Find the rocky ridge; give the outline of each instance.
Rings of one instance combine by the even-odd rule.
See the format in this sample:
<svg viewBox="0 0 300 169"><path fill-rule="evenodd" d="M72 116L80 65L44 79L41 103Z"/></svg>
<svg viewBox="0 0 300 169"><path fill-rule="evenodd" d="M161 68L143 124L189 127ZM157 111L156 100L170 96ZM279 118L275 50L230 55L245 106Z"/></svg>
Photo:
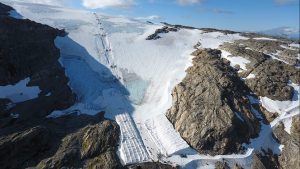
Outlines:
<svg viewBox="0 0 300 169"><path fill-rule="evenodd" d="M173 106L167 110L166 116L170 120L174 127L189 144L200 153L213 155L220 154L227 154L243 152L241 144L248 141L251 138L257 137L260 130L260 124L258 119L251 113L251 105L246 94L244 85L226 59L221 58L221 51L210 49L198 49L190 55L196 56L193 60L193 66L186 70L187 74L180 84L176 85L172 91L173 101Z"/></svg>
<svg viewBox="0 0 300 169"><path fill-rule="evenodd" d="M219 49L224 50L232 54L228 57L240 56L250 61L251 62L245 65L247 70L243 70L237 74L240 76L238 77L245 78L245 82L248 87L259 96L267 97L274 100L281 100L279 101L287 100L291 100L294 94L293 88L287 85L290 79L292 83L300 84L299 78L300 74L299 70L290 65L284 63L280 61L274 59L270 59L270 56L263 53L264 52L253 51L255 50L246 49L247 46L241 46L238 41L234 43L225 43L219 46ZM256 77L250 78L246 78L251 72ZM261 41L260 39L255 41Z"/></svg>
<svg viewBox="0 0 300 169"><path fill-rule="evenodd" d="M275 50L280 48L287 51L281 46L296 42L287 38L275 37L279 41L261 40L257 40L252 38L263 36L257 34L239 33L251 39L245 40L237 40L232 43L224 43L218 48L233 54L228 57L241 56L250 61L246 66L247 70L243 70L237 65L233 68L229 66L229 61L220 57L221 51L206 49L201 49L201 43L194 46L197 50L190 55L196 56L193 60L194 65L186 70L187 74L180 84L176 85L172 91L173 101L172 107L166 111L166 115L174 127L189 144L201 154L209 154L213 155L220 154L230 154L234 152L242 151L240 145L241 142L247 142L247 139L255 137L255 132L259 132L260 125L256 121L261 120L267 125L277 117L278 113L272 113L263 108L261 104L255 103L249 103L248 96L258 99L258 96L265 96L274 100L291 100L294 94L293 87L287 85L290 81L299 85L299 70L293 66L271 58L269 54ZM231 129L236 127L233 118L239 115L246 123L251 136L243 136L230 133ZM256 119L250 109L257 111L263 118L263 119ZM204 31L203 33L218 31L220 30L200 28ZM250 45L258 46L262 49L255 48L255 50L248 49ZM231 31L220 31L225 34L230 33L238 33ZM230 147L226 141L238 140L233 142ZM294 56L287 55L284 57L291 58L295 57L293 52L290 53ZM251 73L255 76L251 78L245 78ZM241 81L240 78L246 79ZM237 147L233 148L236 144Z"/></svg>
<svg viewBox="0 0 300 169"><path fill-rule="evenodd" d="M299 168L300 166L300 153L299 155L300 149L300 115L297 115L292 118L291 134L287 133L284 129L285 127L283 123L282 123L273 130L273 136L280 144L284 145L284 146L280 155L278 158L279 164L280 164L280 168L284 169L295 168Z"/></svg>

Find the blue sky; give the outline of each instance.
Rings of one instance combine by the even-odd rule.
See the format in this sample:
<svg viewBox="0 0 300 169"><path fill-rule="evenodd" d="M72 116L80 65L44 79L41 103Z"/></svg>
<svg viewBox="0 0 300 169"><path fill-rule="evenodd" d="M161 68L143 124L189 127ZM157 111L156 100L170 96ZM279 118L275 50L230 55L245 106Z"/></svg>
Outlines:
<svg viewBox="0 0 300 169"><path fill-rule="evenodd" d="M73 8L94 11L116 15L124 15L133 18L148 20L154 22L166 22L172 24L178 24L196 27L207 28L226 29L236 31L249 31L253 30L258 31L267 30L281 27L292 28L288 30L299 31L299 0L22 0L27 1L45 3L56 5L67 6Z"/></svg>

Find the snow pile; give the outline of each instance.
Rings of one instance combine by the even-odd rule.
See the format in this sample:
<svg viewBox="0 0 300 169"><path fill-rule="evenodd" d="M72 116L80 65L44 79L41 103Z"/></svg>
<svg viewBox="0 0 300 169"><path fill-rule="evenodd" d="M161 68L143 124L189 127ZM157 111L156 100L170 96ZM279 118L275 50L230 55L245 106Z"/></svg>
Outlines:
<svg viewBox="0 0 300 169"><path fill-rule="evenodd" d="M180 154L178 153L184 152L185 149L189 149L189 145L182 139L179 133L175 130L174 130L173 126L170 122L166 117L165 115L159 115L152 118L146 120L144 124L149 134L155 143L156 145L160 150L163 155L167 156L171 155L175 153Z"/></svg>
<svg viewBox="0 0 300 169"><path fill-rule="evenodd" d="M247 79L251 78L255 78L255 74L250 73L246 78Z"/></svg>
<svg viewBox="0 0 300 169"><path fill-rule="evenodd" d="M6 98L11 100L11 101L15 103L33 99L38 97L38 95L41 91L38 86L28 87L26 86L30 80L30 78L28 77L18 83L14 85L0 86L0 98Z"/></svg>
<svg viewBox="0 0 300 169"><path fill-rule="evenodd" d="M230 53L223 50L221 50L222 52L221 57L224 58L225 58L230 61L230 66L234 67L234 66L238 64L243 70L247 70L246 68L246 64L249 63L250 63L250 61L240 56L236 57L229 57L229 55L232 55Z"/></svg>
<svg viewBox="0 0 300 169"><path fill-rule="evenodd" d="M141 139L130 116L126 113L124 113L116 116L116 120L120 127L121 132L120 141L121 145L120 152L121 159L122 159L125 165L148 161L150 159L147 152Z"/></svg>
<svg viewBox="0 0 300 169"><path fill-rule="evenodd" d="M300 48L300 44L289 44L289 46Z"/></svg>
<svg viewBox="0 0 300 169"><path fill-rule="evenodd" d="M288 117L290 118L287 118L281 121L284 123L284 128L285 126L284 130L288 133L291 134L292 119L292 117Z"/></svg>
<svg viewBox="0 0 300 169"><path fill-rule="evenodd" d="M293 87L294 89L294 95L291 101L285 101L271 100L270 98L264 97L260 97L260 100L262 104L268 111L273 112L282 113L280 112L298 113L298 114L300 113L299 106L299 97L300 97L299 93L300 89L299 85L295 84L290 81L289 81L288 85Z"/></svg>
<svg viewBox="0 0 300 169"><path fill-rule="evenodd" d="M274 39L262 37L263 38L254 38L252 39L259 40L268 40L277 41L277 39Z"/></svg>

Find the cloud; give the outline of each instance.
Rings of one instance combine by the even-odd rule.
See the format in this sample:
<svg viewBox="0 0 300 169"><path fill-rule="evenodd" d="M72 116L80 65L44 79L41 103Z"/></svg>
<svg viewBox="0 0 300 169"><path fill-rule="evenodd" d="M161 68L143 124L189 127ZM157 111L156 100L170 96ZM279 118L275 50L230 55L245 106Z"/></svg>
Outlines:
<svg viewBox="0 0 300 169"><path fill-rule="evenodd" d="M137 1L136 3L135 0L81 0L83 1L82 5L87 8L94 9L100 8L102 9L113 8L119 10L125 9L127 8L131 8L133 4L134 5L137 5Z"/></svg>
<svg viewBox="0 0 300 169"><path fill-rule="evenodd" d="M273 0L272 3L283 4L281 5L288 3L296 1L300 1L298 0Z"/></svg>
<svg viewBox="0 0 300 169"><path fill-rule="evenodd" d="M191 16L189 15L186 15L182 16L182 18L189 18Z"/></svg>
<svg viewBox="0 0 300 169"><path fill-rule="evenodd" d="M176 0L175 3L181 6L185 6L197 4L200 5L203 3L201 2L206 2L206 0Z"/></svg>
<svg viewBox="0 0 300 169"><path fill-rule="evenodd" d="M221 13L230 14L234 14L234 12L228 11L224 11L216 9L212 9L211 11L210 9L210 12L215 13Z"/></svg>
<svg viewBox="0 0 300 169"><path fill-rule="evenodd" d="M145 17L138 17L134 19L143 20L152 20L153 19L160 20L164 19L162 17L155 15L151 15L153 16Z"/></svg>
<svg viewBox="0 0 300 169"><path fill-rule="evenodd" d="M42 4L56 6L60 6L65 7L69 6L69 3L67 3L67 0L20 0L18 1L33 3Z"/></svg>
<svg viewBox="0 0 300 169"><path fill-rule="evenodd" d="M196 12L206 12L219 13L230 14L234 14L234 12L228 11L226 11L215 9L208 10L203 8L196 8L191 10L194 10Z"/></svg>
<svg viewBox="0 0 300 169"><path fill-rule="evenodd" d="M191 9L194 10L196 12L207 12L207 9L201 8L194 8L196 9Z"/></svg>

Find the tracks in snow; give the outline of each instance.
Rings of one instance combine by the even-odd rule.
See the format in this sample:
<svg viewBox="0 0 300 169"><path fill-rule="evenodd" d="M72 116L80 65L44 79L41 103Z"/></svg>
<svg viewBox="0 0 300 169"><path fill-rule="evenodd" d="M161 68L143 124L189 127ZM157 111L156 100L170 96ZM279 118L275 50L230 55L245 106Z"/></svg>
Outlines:
<svg viewBox="0 0 300 169"><path fill-rule="evenodd" d="M119 155L124 165L134 164L136 163L145 162L151 160L145 148L144 144L138 131L132 118L128 113L130 113L129 108L131 103L124 95L121 90L117 89L108 89L103 91L103 95L106 108L113 116L115 116L116 121L120 127L120 145L119 150L120 154ZM114 62L115 59L112 51L112 47L110 43L104 28L101 24L99 17L94 13L97 21L98 29L98 34L95 35L99 37L100 41L96 40L96 45L102 45L105 53L104 54L105 58L103 58L103 55L97 46L99 56L99 60L103 61L106 65L111 71L116 78L116 80L120 80L122 73L118 70L117 66Z"/></svg>
<svg viewBox="0 0 300 169"><path fill-rule="evenodd" d="M117 68L117 66L114 61L115 59L113 54L112 47L107 36L107 34L104 27L102 25L99 18L95 12L94 15L97 21L98 33L95 35L99 37L100 42L96 40L96 43L98 51L98 56L102 63L105 63L111 71L113 75L114 75L116 79L121 79L122 75L122 74ZM105 50L104 52L105 58L101 57L103 56L101 50L99 50L98 45L101 45L104 49Z"/></svg>

